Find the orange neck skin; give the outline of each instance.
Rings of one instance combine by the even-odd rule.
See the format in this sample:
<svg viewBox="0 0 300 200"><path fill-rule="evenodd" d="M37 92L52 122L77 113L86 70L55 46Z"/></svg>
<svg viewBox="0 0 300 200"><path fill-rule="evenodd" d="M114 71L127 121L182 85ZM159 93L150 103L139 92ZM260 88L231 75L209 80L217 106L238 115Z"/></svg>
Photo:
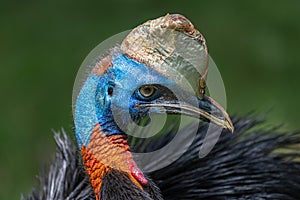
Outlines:
<svg viewBox="0 0 300 200"><path fill-rule="evenodd" d="M82 158L85 169L90 179L90 181L97 199L101 191L102 179L105 175L108 172L112 169L114 169L127 173L132 182L138 186L139 188L143 189L143 185L146 185L148 182L141 171L137 166L130 151L126 136L116 135L112 135L104 134L100 129L100 124L96 124L94 128L93 132L90 137L90 143L86 146L82 146L81 151Z"/></svg>

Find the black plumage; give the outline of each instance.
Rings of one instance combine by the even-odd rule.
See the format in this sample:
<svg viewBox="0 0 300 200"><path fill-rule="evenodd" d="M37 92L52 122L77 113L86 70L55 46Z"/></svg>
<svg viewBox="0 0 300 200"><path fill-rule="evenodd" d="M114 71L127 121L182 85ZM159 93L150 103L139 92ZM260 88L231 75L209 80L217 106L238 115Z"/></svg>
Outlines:
<svg viewBox="0 0 300 200"><path fill-rule="evenodd" d="M110 199L160 199L160 192L164 199L172 200L177 199L277 199L300 200L300 155L299 151L300 137L300 132L281 132L276 128L265 129L260 127L261 121L244 117L233 119L235 130L234 135L224 131L212 151L206 157L199 159L198 152L203 140L203 133L207 130L208 124L200 125L196 138L188 150L180 158L170 165L162 169L147 174L153 181L144 196L128 197L121 196L114 188L110 194L116 194ZM95 199L94 194L81 162L79 152L77 148L64 132L55 136L57 147L55 160L51 165L48 173L41 175L39 186L32 191L28 196L21 199L25 200L46 199ZM159 138L155 143L146 141L137 142L134 149L146 151L153 148L166 145L174 133L170 131ZM121 184L116 187L126 186L126 177L114 181L112 174L106 177L113 179L106 180L103 187L109 190L111 184ZM183 131L188 134L189 126ZM130 193L135 188L128 188ZM123 177L120 173L118 177Z"/></svg>

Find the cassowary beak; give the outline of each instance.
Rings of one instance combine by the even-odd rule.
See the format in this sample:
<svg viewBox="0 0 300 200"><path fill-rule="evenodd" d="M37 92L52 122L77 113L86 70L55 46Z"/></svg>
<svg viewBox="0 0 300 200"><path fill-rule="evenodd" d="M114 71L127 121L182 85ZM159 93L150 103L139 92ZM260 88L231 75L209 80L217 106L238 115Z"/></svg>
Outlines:
<svg viewBox="0 0 300 200"><path fill-rule="evenodd" d="M197 102L193 103L194 105L190 103L178 101L159 102L155 102L147 104L142 104L138 107L151 108L156 108L157 112L163 112L163 108L167 113L174 114L180 114L193 117L205 121L210 122L224 129L228 130L233 133L234 131L234 127L230 118L228 114L222 106L217 103L214 99L206 95L201 99L197 98Z"/></svg>

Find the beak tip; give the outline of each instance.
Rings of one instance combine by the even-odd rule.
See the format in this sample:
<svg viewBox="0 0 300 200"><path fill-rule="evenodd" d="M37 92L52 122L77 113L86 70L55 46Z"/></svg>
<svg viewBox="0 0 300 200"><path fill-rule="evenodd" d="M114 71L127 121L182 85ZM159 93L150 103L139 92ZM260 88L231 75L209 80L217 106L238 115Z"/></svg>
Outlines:
<svg viewBox="0 0 300 200"><path fill-rule="evenodd" d="M229 119L227 119L224 125L224 127L225 129L231 131L229 132L234 133L234 126L231 120Z"/></svg>

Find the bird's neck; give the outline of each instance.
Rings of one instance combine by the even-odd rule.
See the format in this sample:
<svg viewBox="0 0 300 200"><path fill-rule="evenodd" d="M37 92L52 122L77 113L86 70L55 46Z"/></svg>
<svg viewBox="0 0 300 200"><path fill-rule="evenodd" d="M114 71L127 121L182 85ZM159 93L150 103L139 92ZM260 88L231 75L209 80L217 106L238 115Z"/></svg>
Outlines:
<svg viewBox="0 0 300 200"><path fill-rule="evenodd" d="M110 102L105 108L101 109L100 108L96 109L96 113L98 120L99 125L102 132L107 135L117 135L126 136L126 135L123 130L121 130L115 121L113 115L112 111L110 107Z"/></svg>
<svg viewBox="0 0 300 200"><path fill-rule="evenodd" d="M127 140L126 136L118 135L112 135L104 134L99 124L96 125L90 138L90 143L86 146L82 146L81 153L84 165L87 173L90 178L90 181L96 195L97 196L99 195L102 189L103 184L102 180L110 173L114 170L127 175L134 185L143 190L143 185L147 184L147 181L137 166L133 159Z"/></svg>
<svg viewBox="0 0 300 200"><path fill-rule="evenodd" d="M83 163L89 178L97 199L100 199L101 194L106 187L114 187L111 182L103 182L109 174L115 174L116 172L125 175L132 185L142 191L145 185L147 185L148 181L136 164L130 151L130 148L128 144L126 135L118 126L114 120L110 107L110 103L106 100L106 104L96 104L102 106L98 107L93 107L88 105L90 103L87 99L88 95L85 95L85 104L81 104L78 101L78 105L82 105L87 109L92 109L90 110L84 110L84 112L80 112L77 119L76 124L78 128L76 131L87 131L85 132L77 132L77 134L86 136L85 140L82 142L80 147ZM91 126L91 122L96 122L95 125ZM90 123L85 125L84 122ZM79 107L78 110L83 111ZM94 119L90 121L86 119ZM117 182L113 184L120 184ZM110 189L114 191L114 188ZM95 95L93 97L95 100Z"/></svg>
<svg viewBox="0 0 300 200"><path fill-rule="evenodd" d="M110 86L110 76L100 76L96 74L93 74L88 77L79 94L76 102L75 113L75 127L78 144L82 154L82 158L84 166L89 177L97 199L99 199L105 188L110 187L110 190L114 190L123 191L120 187L120 182L106 182L102 180L108 180L107 177L113 174L120 174L127 177L127 184L126 188L133 186L142 191L147 186L148 182L141 171L137 166L130 151L126 135L115 122L111 107L111 97L107 92ZM124 180L122 185L126 185ZM112 199L110 198L102 198L105 199Z"/></svg>

